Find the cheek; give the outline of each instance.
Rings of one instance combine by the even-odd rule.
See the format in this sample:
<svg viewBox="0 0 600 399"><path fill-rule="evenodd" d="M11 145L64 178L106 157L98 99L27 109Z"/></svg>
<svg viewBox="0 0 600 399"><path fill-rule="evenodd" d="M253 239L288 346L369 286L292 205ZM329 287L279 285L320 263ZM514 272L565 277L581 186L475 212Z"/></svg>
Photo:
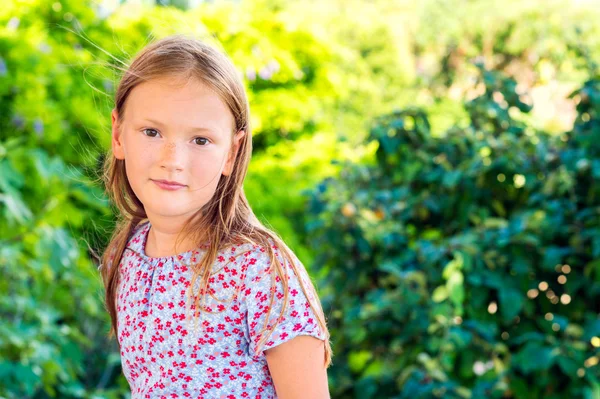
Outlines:
<svg viewBox="0 0 600 399"><path fill-rule="evenodd" d="M152 155L157 150L147 143L135 142L132 140L125 144L130 144L125 147L125 160L127 176L133 188L142 179L146 179L150 177L148 174L151 169L151 165L156 162Z"/></svg>
<svg viewBox="0 0 600 399"><path fill-rule="evenodd" d="M220 172L223 168L225 160L225 155L224 151L218 150L220 151L206 151L205 153L197 154L191 157L191 168L195 174L199 173L203 175L206 174L212 174L213 175Z"/></svg>
<svg viewBox="0 0 600 399"><path fill-rule="evenodd" d="M190 161L190 173L191 179L196 187L202 187L210 191L214 190L219 182L223 167L224 160L223 159L223 152L206 152L205 154L197 155Z"/></svg>
<svg viewBox="0 0 600 399"><path fill-rule="evenodd" d="M149 166L155 161L152 155L154 153L152 148L149 146L139 146L134 150L130 152L131 156L127 157L128 153L126 156L127 161L131 164L131 167L137 171L144 170L148 171Z"/></svg>

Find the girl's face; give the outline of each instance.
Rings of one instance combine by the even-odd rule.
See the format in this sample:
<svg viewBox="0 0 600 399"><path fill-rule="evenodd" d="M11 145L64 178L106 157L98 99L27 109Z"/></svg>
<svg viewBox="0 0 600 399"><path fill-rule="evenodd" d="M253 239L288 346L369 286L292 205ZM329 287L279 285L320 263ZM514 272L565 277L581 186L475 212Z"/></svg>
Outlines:
<svg viewBox="0 0 600 399"><path fill-rule="evenodd" d="M149 219L184 222L209 201L215 192L221 175L230 175L240 140L245 133L242 129L233 137L234 121L231 112L218 95L197 79L184 80L180 78L163 77L149 80L134 87L127 98L122 123L118 122L116 109L112 113L112 147L115 158L125 160L126 174L133 191L143 204ZM180 184L175 190L157 182L163 180Z"/></svg>

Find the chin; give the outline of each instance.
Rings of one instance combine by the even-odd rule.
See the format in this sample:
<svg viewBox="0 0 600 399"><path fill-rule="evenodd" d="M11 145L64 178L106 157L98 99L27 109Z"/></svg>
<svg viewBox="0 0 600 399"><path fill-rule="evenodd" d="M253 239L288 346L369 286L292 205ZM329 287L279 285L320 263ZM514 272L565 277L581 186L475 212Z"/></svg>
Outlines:
<svg viewBox="0 0 600 399"><path fill-rule="evenodd" d="M176 201L171 201L167 200L163 201L158 201L157 202L155 198L150 204L143 204L147 214L155 215L162 217L168 217L179 218L185 216L190 217L196 213L201 208L188 208L180 204Z"/></svg>

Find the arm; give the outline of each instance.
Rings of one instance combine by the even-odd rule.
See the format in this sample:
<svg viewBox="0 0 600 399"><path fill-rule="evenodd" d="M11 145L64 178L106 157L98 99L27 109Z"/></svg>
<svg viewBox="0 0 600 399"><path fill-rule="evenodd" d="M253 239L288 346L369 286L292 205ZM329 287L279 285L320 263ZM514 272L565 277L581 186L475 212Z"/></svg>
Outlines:
<svg viewBox="0 0 600 399"><path fill-rule="evenodd" d="M266 358L278 398L283 399L329 399L327 371L324 365L325 350L323 341L308 335L300 335L284 343L265 351Z"/></svg>

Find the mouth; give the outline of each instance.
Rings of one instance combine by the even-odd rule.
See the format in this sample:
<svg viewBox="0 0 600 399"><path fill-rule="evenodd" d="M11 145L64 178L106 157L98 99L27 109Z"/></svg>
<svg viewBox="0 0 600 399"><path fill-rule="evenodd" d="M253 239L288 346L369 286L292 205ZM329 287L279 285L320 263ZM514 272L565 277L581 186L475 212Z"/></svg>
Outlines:
<svg viewBox="0 0 600 399"><path fill-rule="evenodd" d="M156 185L163 189L173 191L171 190L176 190L184 188L186 186L180 183L171 181L163 180L155 180L151 179Z"/></svg>

